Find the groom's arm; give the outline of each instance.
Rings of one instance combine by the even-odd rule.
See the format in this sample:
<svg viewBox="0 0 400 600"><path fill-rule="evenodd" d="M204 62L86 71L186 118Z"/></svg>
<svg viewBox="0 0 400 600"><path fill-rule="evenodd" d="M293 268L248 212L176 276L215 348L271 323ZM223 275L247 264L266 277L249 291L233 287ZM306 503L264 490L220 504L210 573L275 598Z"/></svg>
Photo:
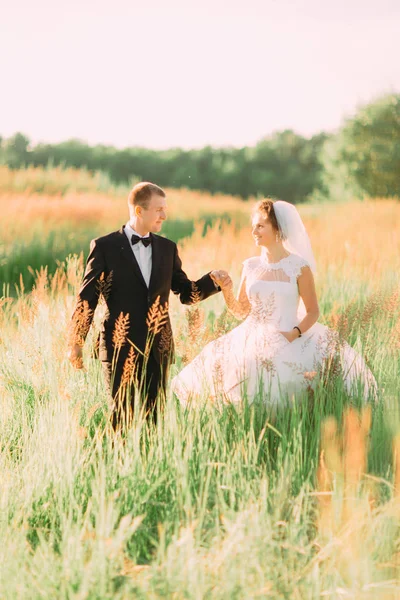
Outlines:
<svg viewBox="0 0 400 600"><path fill-rule="evenodd" d="M219 292L221 289L212 279L209 272L196 281L191 281L183 270L182 267L182 262L178 253L177 247L175 244L174 253L174 261L171 288L176 295L179 295L181 303L186 304L192 304L205 299Z"/></svg>
<svg viewBox="0 0 400 600"><path fill-rule="evenodd" d="M100 281L105 272L106 268L104 257L98 242L98 240L92 240L90 246L90 251L87 259L85 271L82 283L78 294L74 311L71 318L70 345L78 345L82 346L88 334L99 299L100 291Z"/></svg>

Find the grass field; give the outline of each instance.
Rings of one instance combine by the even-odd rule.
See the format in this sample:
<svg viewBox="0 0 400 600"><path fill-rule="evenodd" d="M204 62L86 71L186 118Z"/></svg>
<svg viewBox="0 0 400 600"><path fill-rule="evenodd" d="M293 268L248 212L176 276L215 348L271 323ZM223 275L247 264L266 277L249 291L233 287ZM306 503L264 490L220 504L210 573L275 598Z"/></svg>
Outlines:
<svg viewBox="0 0 400 600"><path fill-rule="evenodd" d="M339 380L318 385L313 400L302 404L293 398L290 406L273 415L262 403L218 409L208 403L186 414L169 395L164 417L155 428L137 419L124 445L105 434L106 399L99 363L90 357L91 333L85 347L87 372L73 371L66 359L67 328L83 267L82 257L64 258L70 249L86 254L88 239L116 228L126 220L125 198L86 190L56 195L1 188L1 281L9 285L0 301L1 497L0 598L181 599L315 598L396 599L400 597L400 436L399 392L400 350L400 203L384 200L338 205L301 205L300 210L311 236L318 266L317 281L322 321L335 328L364 354L379 383L379 402L361 413L362 399L345 395ZM179 242L185 269L193 279L212 268L227 268L237 287L242 259L257 253L246 225L250 207L236 200L170 190L169 197L171 220L191 221L193 232ZM218 331L231 329L236 323L225 314L222 296L214 296L196 308L185 309L172 297L171 310L179 357L175 370ZM39 270L36 248L43 247L43 265L55 251L52 240L71 235L76 243L63 245L58 269L50 276L42 269L32 291L25 275L25 289L13 287L29 264ZM231 215L232 221L212 222L204 236L203 216ZM15 252L17 241L25 246L24 253Z"/></svg>
<svg viewBox="0 0 400 600"><path fill-rule="evenodd" d="M21 282L28 288L32 287L34 279L33 271L39 270L45 264L49 274L53 274L59 264L70 254L86 252L91 239L118 228L127 221L127 195L129 190L128 186L113 186L104 174L99 173L92 175L87 172L73 169L63 170L59 168L31 168L20 171L13 171L4 166L0 166L0 208L2 216L0 227L0 290L8 284L7 295L14 293L15 285ZM163 234L176 241L191 235L196 227L201 227L202 233L218 219L235 223L235 227L243 226L248 220L248 211L246 204L236 198L181 190L167 190L169 219L164 225Z"/></svg>

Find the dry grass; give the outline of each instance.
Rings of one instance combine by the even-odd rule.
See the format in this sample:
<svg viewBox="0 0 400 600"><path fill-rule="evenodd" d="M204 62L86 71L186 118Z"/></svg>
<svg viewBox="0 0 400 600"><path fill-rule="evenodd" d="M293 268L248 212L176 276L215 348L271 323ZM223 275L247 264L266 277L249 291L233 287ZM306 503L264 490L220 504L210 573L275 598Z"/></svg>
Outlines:
<svg viewBox="0 0 400 600"><path fill-rule="evenodd" d="M45 233L55 229L64 228L69 228L72 235L75 228L80 229L84 228L107 232L118 229L128 219L127 198L122 196L113 197L105 194L93 193L78 194L74 193L68 193L63 196L32 194L28 192L20 193L0 192L0 208L2 216L1 231L3 244L11 243L17 236L24 236L25 240L32 239L32 234L40 228ZM227 214L233 217L247 213L247 205L238 199L221 195L211 196L205 193L182 190L167 190L168 215L173 220L190 220L212 215Z"/></svg>
<svg viewBox="0 0 400 600"><path fill-rule="evenodd" d="M322 278L328 277L358 285L360 280L373 284L380 284L386 273L400 272L400 203L392 200L382 200L378 199L367 202L357 202L346 204L299 205L299 210L310 236L317 261L317 277ZM254 245L250 232L250 227L245 227L236 234L232 225L223 224L220 232L216 227L205 239L199 226L191 239L182 243L184 264L189 265L195 269L205 265L228 270L237 277L243 260L258 253ZM249 221L251 205L248 205Z"/></svg>

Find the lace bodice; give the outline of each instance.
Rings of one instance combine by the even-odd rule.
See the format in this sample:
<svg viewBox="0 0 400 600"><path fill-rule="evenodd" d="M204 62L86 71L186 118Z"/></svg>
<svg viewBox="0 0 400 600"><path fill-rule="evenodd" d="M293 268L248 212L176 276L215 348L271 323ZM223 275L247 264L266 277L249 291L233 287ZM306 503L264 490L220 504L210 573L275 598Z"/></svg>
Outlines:
<svg viewBox="0 0 400 600"><path fill-rule="evenodd" d="M268 263L264 257L253 257L244 261L243 265L242 282L244 282L247 296L250 303L250 313L248 318L256 324L270 324L282 330L291 330L294 325L298 323L299 294L297 280L305 266L309 266L305 260L294 254L290 254L277 263Z"/></svg>

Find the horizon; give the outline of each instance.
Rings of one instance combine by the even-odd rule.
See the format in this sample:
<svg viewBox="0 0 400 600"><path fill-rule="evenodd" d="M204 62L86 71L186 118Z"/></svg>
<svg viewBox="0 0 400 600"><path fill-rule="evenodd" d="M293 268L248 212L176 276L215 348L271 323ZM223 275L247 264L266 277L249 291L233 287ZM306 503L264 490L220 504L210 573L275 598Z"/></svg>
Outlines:
<svg viewBox="0 0 400 600"><path fill-rule="evenodd" d="M400 6L395 0L373 1L366 6L361 0L339 0L333 9L314 0L305 0L301 6L292 1L233 0L226 9L224 0L205 0L200 4L186 5L183 0L174 0L167 7L159 0L142 4L116 0L111 10L106 2L72 0L67 6L56 6L49 0L40 0L33 6L26 0L18 0L7 6L0 28L0 42L3 88L7 91L0 99L1 114L7 117L0 126L0 134L7 138L20 131L34 143L53 144L75 139L92 146L100 144L118 149L137 147L155 150L250 147L278 132L290 130L306 138L322 133L332 134L363 105L382 95L400 92L400 71L395 58L400 55Z"/></svg>
<svg viewBox="0 0 400 600"><path fill-rule="evenodd" d="M185 147L173 146L154 148L154 147L134 145L132 146L121 146L121 147L111 144L105 144L101 142L94 143L90 143L85 139L74 137L67 138L52 142L45 140L33 140L25 131L16 131L9 136L4 136L0 130L0 138L8 139L17 134L21 134L28 138L30 146L35 146L40 144L47 145L56 145L68 142L76 142L84 144L91 148L98 146L114 148L119 151L133 149L140 149L161 152L165 152L173 150L192 151L200 150L209 147L215 150L221 150L238 149L246 147L250 148L254 147L263 140L268 139L277 134L289 132L302 137L307 140L309 140L313 137L322 133L331 134L335 132L318 131L308 136L304 134L304 136L297 131L287 129L274 131L269 134L262 136L252 144L243 146L231 144L223 145L211 145L191 147Z"/></svg>

